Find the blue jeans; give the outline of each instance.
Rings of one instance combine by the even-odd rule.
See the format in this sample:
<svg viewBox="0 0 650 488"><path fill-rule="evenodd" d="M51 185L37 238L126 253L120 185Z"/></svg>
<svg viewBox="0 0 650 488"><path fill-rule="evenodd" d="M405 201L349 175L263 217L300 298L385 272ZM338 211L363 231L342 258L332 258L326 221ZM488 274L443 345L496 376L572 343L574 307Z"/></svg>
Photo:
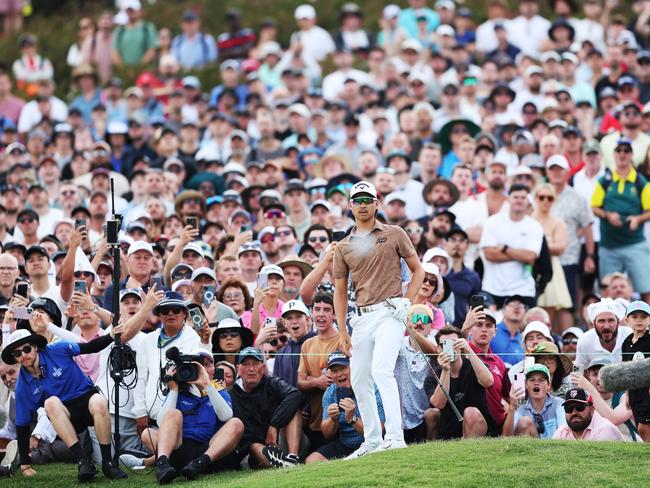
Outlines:
<svg viewBox="0 0 650 488"><path fill-rule="evenodd" d="M634 290L639 293L650 293L650 249L645 241L637 244L614 248L607 248L600 246L598 251L599 257L599 269L600 279L614 272L625 272L629 276L633 283Z"/></svg>

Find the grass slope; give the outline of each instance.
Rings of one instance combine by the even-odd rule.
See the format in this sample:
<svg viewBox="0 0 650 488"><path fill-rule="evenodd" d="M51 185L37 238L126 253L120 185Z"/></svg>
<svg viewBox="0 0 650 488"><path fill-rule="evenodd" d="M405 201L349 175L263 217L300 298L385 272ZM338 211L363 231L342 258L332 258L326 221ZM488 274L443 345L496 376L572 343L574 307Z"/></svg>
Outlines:
<svg viewBox="0 0 650 488"><path fill-rule="evenodd" d="M207 476L191 484L196 488L257 486L292 487L363 487L448 486L540 487L571 486L636 487L647 486L650 469L650 446L630 443L620 444L608 443L536 441L524 439L503 438L429 443L406 449L375 454L353 462L341 461L286 470L248 471ZM70 464L37 467L38 477L28 480L18 475L10 480L1 480L4 488L68 487L76 484L76 468ZM142 488L155 485L154 474L145 475L132 473L126 482L115 482L113 486L138 486ZM100 474L94 484L107 484ZM182 477L174 483L189 486Z"/></svg>

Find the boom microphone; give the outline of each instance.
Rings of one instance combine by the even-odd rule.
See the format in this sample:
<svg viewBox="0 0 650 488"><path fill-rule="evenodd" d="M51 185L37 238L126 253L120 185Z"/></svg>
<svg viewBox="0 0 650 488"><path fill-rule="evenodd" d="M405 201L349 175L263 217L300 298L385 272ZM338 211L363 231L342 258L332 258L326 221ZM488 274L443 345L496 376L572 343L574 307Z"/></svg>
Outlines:
<svg viewBox="0 0 650 488"><path fill-rule="evenodd" d="M169 360L173 361L177 359L179 357L180 353L178 347L172 347L166 351L166 358Z"/></svg>
<svg viewBox="0 0 650 488"><path fill-rule="evenodd" d="M648 359L624 362L606 366L601 369L599 373L600 382L604 389L610 392L615 392L624 391L630 389L650 388L650 357Z"/></svg>

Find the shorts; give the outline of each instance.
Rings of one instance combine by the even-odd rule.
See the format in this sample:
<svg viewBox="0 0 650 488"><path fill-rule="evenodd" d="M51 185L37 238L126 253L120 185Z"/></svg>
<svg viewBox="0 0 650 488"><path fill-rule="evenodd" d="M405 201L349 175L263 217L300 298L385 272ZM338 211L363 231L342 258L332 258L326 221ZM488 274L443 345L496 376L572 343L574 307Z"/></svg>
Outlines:
<svg viewBox="0 0 650 488"><path fill-rule="evenodd" d="M599 247L599 273L601 279L606 276L614 272L626 272L632 281L634 290L640 294L650 293L650 249L645 241L639 243L615 248L611 248Z"/></svg>
<svg viewBox="0 0 650 488"><path fill-rule="evenodd" d="M650 394L647 388L629 390L628 392L630 407L632 411L635 425L642 424L650 424Z"/></svg>
<svg viewBox="0 0 650 488"><path fill-rule="evenodd" d="M179 470L186 466L191 460L201 457L207 450L209 446L209 442L203 442L190 439L183 439L181 446L170 454L169 459L170 465L176 469ZM212 462L211 466L207 471L208 473L226 470L236 470L240 468L241 455L240 457L236 448L235 450L219 460Z"/></svg>
<svg viewBox="0 0 650 488"><path fill-rule="evenodd" d="M425 421L415 427L411 429L404 429L404 439L407 444L413 444L426 442L426 434L427 434Z"/></svg>
<svg viewBox="0 0 650 488"><path fill-rule="evenodd" d="M99 392L94 386L86 393L73 399L63 403L70 414L70 420L77 434L85 431L89 427L94 427L94 420L89 410L89 399L95 394Z"/></svg>
<svg viewBox="0 0 650 488"><path fill-rule="evenodd" d="M336 439L325 444L316 450L315 452L317 452L327 459L329 460L338 459L344 458L353 453L359 446L353 447L349 447L343 444L340 439Z"/></svg>

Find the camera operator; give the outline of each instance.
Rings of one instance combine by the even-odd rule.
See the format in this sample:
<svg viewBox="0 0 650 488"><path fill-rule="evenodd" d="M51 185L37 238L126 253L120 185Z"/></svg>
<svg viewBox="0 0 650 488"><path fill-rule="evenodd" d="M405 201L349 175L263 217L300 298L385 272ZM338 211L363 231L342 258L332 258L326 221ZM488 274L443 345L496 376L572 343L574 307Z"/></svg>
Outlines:
<svg viewBox="0 0 650 488"><path fill-rule="evenodd" d="M199 348L201 344L200 338L190 325L184 325L188 315L188 309L180 294L176 292L166 292L162 300L154 306L153 313L161 320L161 327L145 336L141 349L137 352L145 357L146 365L143 372L143 380L139 379L133 392L134 398L134 412L137 418L138 429L146 428L151 419L156 419L163 399L162 390L163 386L160 382L161 371L167 362L166 355L167 351L173 347L183 350L193 350ZM143 315L143 319L135 323L135 328L127 327L123 340L127 340L138 332L145 321L147 315ZM144 312L144 307L138 312L138 316ZM144 436L143 442L147 441Z"/></svg>
<svg viewBox="0 0 650 488"><path fill-rule="evenodd" d="M24 476L33 476L37 473L30 467L29 442L31 421L38 408L43 406L58 435L70 450L78 463L78 480L82 482L89 481L97 472L91 459L84 452L76 436L90 426L94 426L102 454L102 470L105 476L111 479L126 478L126 474L111 462L110 423L106 399L97 390L88 377L84 375L73 359L77 355L97 352L106 347L113 341L113 333L122 332L117 330L84 344L60 341L49 345L44 337L21 329L12 333L1 356L3 361L9 364L20 363L21 369L16 387L16 425L18 445L21 461L21 470Z"/></svg>
<svg viewBox="0 0 650 488"><path fill-rule="evenodd" d="M238 469L240 459L235 451L244 431L244 426L241 420L233 417L230 396L216 380L212 380L215 369L211 352L204 349L199 349L192 352L192 356L202 356L204 365L197 361L192 362L197 372L197 379L185 382L178 379L177 368L174 364L167 369L165 377L169 391L158 414L159 431L151 433L153 445L157 452L156 477L160 485L169 483L180 473L189 480L195 480L202 474L221 469Z"/></svg>
<svg viewBox="0 0 650 488"><path fill-rule="evenodd" d="M302 422L301 408L304 402L304 397L298 389L279 378L268 376L262 351L253 347L247 347L240 352L238 358L238 374L240 378L229 391L232 398L234 415L244 423L245 429L239 448L242 456L249 454L248 463L250 467L290 467L298 464L302 432ZM286 443L286 449L279 447L282 438Z"/></svg>

